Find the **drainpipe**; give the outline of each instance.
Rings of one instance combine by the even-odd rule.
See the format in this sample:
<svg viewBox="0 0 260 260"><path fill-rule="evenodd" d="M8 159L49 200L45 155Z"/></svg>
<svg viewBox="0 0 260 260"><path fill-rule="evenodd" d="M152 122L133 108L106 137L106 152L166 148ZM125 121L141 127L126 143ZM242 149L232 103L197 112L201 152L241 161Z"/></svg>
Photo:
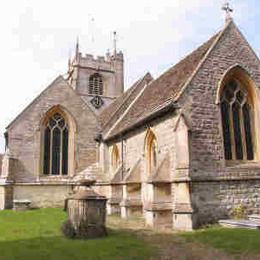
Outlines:
<svg viewBox="0 0 260 260"><path fill-rule="evenodd" d="M4 133L5 143L5 152L8 148L8 144L9 146L8 141L8 132L6 132Z"/></svg>
<svg viewBox="0 0 260 260"><path fill-rule="evenodd" d="M121 135L121 159L122 163L121 176L121 180L123 180L124 174L124 140Z"/></svg>

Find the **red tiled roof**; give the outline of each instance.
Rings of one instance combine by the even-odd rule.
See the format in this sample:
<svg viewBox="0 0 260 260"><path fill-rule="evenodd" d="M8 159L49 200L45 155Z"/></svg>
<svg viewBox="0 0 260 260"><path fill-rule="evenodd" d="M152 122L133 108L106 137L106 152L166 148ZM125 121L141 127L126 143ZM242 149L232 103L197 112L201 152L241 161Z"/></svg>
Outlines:
<svg viewBox="0 0 260 260"><path fill-rule="evenodd" d="M147 117L156 111L161 110L167 104L177 99L183 88L195 71L215 41L222 31L220 31L211 38L205 43L198 48L186 57L155 80L148 84L144 91L121 120L114 128L105 139L109 139L125 131L133 126L137 123L142 119Z"/></svg>

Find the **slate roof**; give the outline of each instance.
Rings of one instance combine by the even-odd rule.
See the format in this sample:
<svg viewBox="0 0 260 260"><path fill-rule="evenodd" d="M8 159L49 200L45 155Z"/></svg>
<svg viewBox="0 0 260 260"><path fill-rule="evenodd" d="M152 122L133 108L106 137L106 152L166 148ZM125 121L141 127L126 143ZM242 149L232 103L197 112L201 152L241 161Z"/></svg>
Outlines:
<svg viewBox="0 0 260 260"><path fill-rule="evenodd" d="M133 101L143 88L144 86L153 80L153 79L150 73L148 72L141 78L137 81L125 92L111 104L99 115L99 119L100 125L103 130L103 132L110 127L115 123L126 109Z"/></svg>
<svg viewBox="0 0 260 260"><path fill-rule="evenodd" d="M123 132L131 128L139 122L148 117L157 111L161 110L168 105L173 104L174 101L176 101L183 90L186 84L193 75L202 61L217 39L221 34L224 31L222 30L216 34L212 37L209 40L187 56L174 66L164 73L158 78L146 86L143 92L140 96L131 106L129 110L113 128L105 138L107 140L114 137Z"/></svg>

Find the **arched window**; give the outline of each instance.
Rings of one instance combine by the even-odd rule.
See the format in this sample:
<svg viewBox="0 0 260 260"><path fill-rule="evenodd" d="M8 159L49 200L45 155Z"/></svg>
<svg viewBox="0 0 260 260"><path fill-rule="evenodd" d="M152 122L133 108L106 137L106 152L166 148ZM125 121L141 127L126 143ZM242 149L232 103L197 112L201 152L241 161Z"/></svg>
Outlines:
<svg viewBox="0 0 260 260"><path fill-rule="evenodd" d="M149 130L146 137L146 154L147 170L149 174L152 173L157 166L157 143L156 138L154 134L151 130Z"/></svg>
<svg viewBox="0 0 260 260"><path fill-rule="evenodd" d="M47 175L68 175L68 149L69 131L67 123L65 119L60 112L56 112L49 117L44 125L44 136L43 141L44 145L43 160L43 173Z"/></svg>
<svg viewBox="0 0 260 260"><path fill-rule="evenodd" d="M253 125L252 115L253 111L252 108L252 104L249 97L249 94L245 88L238 81L234 80L230 80L224 87L222 92L221 99L221 104L222 126L223 132L224 144L225 160L254 160L254 154L252 133Z"/></svg>
<svg viewBox="0 0 260 260"><path fill-rule="evenodd" d="M94 73L96 74L91 75L89 79L89 94L94 95L103 95L103 83L102 76L98 73Z"/></svg>
<svg viewBox="0 0 260 260"><path fill-rule="evenodd" d="M113 172L114 171L118 168L119 164L119 160L120 160L118 147L115 144L112 149L111 160L111 164Z"/></svg>

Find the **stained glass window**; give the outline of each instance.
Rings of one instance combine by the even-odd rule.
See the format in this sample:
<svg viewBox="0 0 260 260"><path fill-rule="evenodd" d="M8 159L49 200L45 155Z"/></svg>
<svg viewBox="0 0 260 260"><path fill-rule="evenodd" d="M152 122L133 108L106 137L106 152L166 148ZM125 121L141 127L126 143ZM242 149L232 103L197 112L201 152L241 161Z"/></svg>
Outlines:
<svg viewBox="0 0 260 260"><path fill-rule="evenodd" d="M222 127L223 127L224 143L225 157L227 160L231 160L232 158L232 151L230 133L230 122L229 118L230 108L228 102L224 101L223 101L221 105L221 110L222 118L225 118L225 120L223 120Z"/></svg>
<svg viewBox="0 0 260 260"><path fill-rule="evenodd" d="M103 83L102 76L98 73L94 73L96 74L91 75L89 79L89 94L94 95L103 95Z"/></svg>
<svg viewBox="0 0 260 260"><path fill-rule="evenodd" d="M222 126L224 143L225 159L228 160L253 160L254 158L253 146L252 131L252 125L250 104L248 98L248 93L242 88L238 82L232 80L224 87L221 99L221 106Z"/></svg>
<svg viewBox="0 0 260 260"><path fill-rule="evenodd" d="M65 120L60 113L55 113L48 121L45 127L44 134L44 149L43 170L44 174L49 175L64 175L68 174L68 140L69 136L68 127Z"/></svg>
<svg viewBox="0 0 260 260"><path fill-rule="evenodd" d="M251 133L250 113L250 108L249 104L245 104L243 107L243 113L244 123L245 133L246 145L247 159L249 160L253 160L254 155L253 154L253 145Z"/></svg>

